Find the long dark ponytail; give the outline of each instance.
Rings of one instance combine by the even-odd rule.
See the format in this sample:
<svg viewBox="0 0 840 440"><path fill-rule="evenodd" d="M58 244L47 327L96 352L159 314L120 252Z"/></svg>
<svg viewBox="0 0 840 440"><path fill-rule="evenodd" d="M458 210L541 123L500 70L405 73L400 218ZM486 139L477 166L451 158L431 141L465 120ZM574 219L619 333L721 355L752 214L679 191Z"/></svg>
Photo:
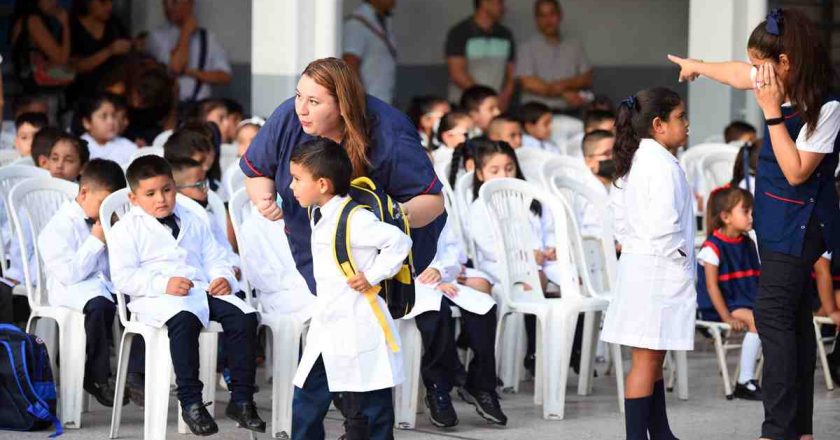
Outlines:
<svg viewBox="0 0 840 440"><path fill-rule="evenodd" d="M667 121L672 110L683 101L676 92L664 87L656 87L643 90L627 98L619 105L616 123L616 136L613 152L616 168L615 180L622 178L630 172L634 155L642 138L649 137L653 121L658 117L663 121Z"/></svg>

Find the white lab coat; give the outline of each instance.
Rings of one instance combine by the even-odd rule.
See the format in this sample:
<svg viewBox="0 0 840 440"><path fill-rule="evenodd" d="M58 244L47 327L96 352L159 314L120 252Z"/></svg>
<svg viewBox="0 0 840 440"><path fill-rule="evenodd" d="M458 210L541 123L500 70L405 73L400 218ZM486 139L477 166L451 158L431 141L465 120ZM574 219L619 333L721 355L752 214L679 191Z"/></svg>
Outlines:
<svg viewBox="0 0 840 440"><path fill-rule="evenodd" d="M602 335L604 341L628 346L659 350L692 350L696 309L693 196L683 171L676 158L654 140L646 138L642 140L633 160L630 172L612 192L611 197L618 239L622 246L614 298L609 307Z"/></svg>
<svg viewBox="0 0 840 440"><path fill-rule="evenodd" d="M120 165L123 169L127 168L138 148L136 144L125 138L117 136L104 144L99 144L90 134L86 133L81 136L83 140L87 141L90 154L90 159L104 159L113 161Z"/></svg>
<svg viewBox="0 0 840 440"><path fill-rule="evenodd" d="M231 266L241 267L240 256L235 253L227 235L227 224L222 224L217 220L218 218L211 209L209 204L206 208L209 224L213 236L217 242L224 250L226 255L226 259Z"/></svg>
<svg viewBox="0 0 840 440"><path fill-rule="evenodd" d="M311 318L317 298L310 291L304 279L297 270L292 256L282 220L274 222L263 217L253 206L250 213L243 221L239 230L239 248L243 274L257 292L257 298L262 307L263 314L291 314L297 319L302 322Z"/></svg>
<svg viewBox="0 0 840 440"><path fill-rule="evenodd" d="M317 286L316 309L312 317L306 344L294 381L295 386L302 387L314 363L322 356L331 392L362 392L390 388L403 382L403 364L401 351L393 352L386 342L385 333L378 322L369 303L364 295L350 288L334 257L334 242L339 213L347 197L335 196L319 209L322 216L318 224L313 224L311 238L314 275ZM399 271L411 248L411 239L396 227L379 221L371 212L359 208L349 219L351 253L358 271L364 272L371 286L393 276ZM384 300L377 296L376 303L384 315L396 343L400 346L398 332Z"/></svg>
<svg viewBox="0 0 840 440"><path fill-rule="evenodd" d="M496 304L492 296L455 282L467 260L466 255L462 248L462 244L449 225L448 220L439 236L436 255L428 267L438 270L441 275L441 282L431 285L415 283L415 305L411 312L401 319L409 319L426 312L440 310L440 305L443 295L436 287L441 283L457 284L458 294L450 300L459 307L472 313L484 315ZM486 274L474 269L466 269L467 277L480 277L491 281Z"/></svg>
<svg viewBox="0 0 840 440"><path fill-rule="evenodd" d="M497 275L501 273L501 263L497 257L493 235L489 220L489 215L481 199L476 199L470 207L468 216L469 232L476 247L477 268L483 273L489 276L490 281L494 284L501 282ZM556 241L554 221L553 217L547 206L542 205L542 216L530 213L529 218L531 234L523 238L528 244L528 249L537 250L543 250L556 247ZM557 261L546 261L539 267L549 280L559 285L563 275Z"/></svg>
<svg viewBox="0 0 840 440"><path fill-rule="evenodd" d="M65 203L46 225L38 237L38 247L44 266L50 305L67 307L81 312L88 301L100 296L113 301L111 294L112 287L108 278L108 254L104 243L90 234L90 228L85 221L86 216L80 205L74 199Z"/></svg>
<svg viewBox="0 0 840 440"><path fill-rule="evenodd" d="M544 151L555 154L563 154L562 150L550 140L540 140L528 134L522 134L522 148L536 149Z"/></svg>
<svg viewBox="0 0 840 440"><path fill-rule="evenodd" d="M161 327L172 317L183 310L195 314L206 328L209 323L209 312L206 290L212 280L222 277L228 281L234 293L239 289L232 267L225 258L225 252L212 236L208 223L189 210L176 204L174 212L180 223L180 232L176 241L169 229L138 206L134 206L113 228L108 242L112 282L121 292L132 297L128 309L138 315L138 320L156 327ZM166 294L167 284L170 278L176 276L188 278L195 284L187 296L180 297ZM236 306L245 313L253 313L257 311L234 294L216 297Z"/></svg>

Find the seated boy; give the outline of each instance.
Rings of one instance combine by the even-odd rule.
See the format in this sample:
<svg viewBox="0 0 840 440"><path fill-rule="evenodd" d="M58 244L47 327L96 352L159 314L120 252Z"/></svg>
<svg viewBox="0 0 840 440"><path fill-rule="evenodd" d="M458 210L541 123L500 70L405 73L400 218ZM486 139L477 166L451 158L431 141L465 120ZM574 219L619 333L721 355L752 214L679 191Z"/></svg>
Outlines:
<svg viewBox="0 0 840 440"><path fill-rule="evenodd" d="M603 130L613 132L615 131L615 126L616 116L612 111L604 110L590 110L584 117L584 133L589 133L596 130Z"/></svg>
<svg viewBox="0 0 840 440"><path fill-rule="evenodd" d="M346 440L371 439L381 440L393 438L394 416L391 389L403 381L403 367L398 333L385 301L377 295L380 282L397 274L411 249L412 240L398 228L380 221L371 211L357 209L348 217L347 226L351 255L358 272L348 279L335 260L336 232L340 214L350 200L348 196L352 172L350 159L342 146L326 138L318 138L299 145L292 153L290 158L291 188L301 206L311 208L311 238L313 267L317 286L316 311L312 318L307 340L294 381L292 438L303 440L324 438L323 420L330 405L332 393L341 393L342 411L345 416Z"/></svg>
<svg viewBox="0 0 840 440"><path fill-rule="evenodd" d="M596 130L584 135L582 151L585 163L595 177L603 186L602 196L608 197L611 184L615 171L615 166L613 158L613 148L615 137L612 132L604 130ZM584 236L599 237L602 231L601 223L602 217L595 209L594 205L580 198L575 203L575 209L578 216L578 221L581 232Z"/></svg>
<svg viewBox="0 0 840 440"><path fill-rule="evenodd" d="M497 93L492 88L481 85L474 85L463 92L460 102L460 108L469 114L473 121L476 132L471 137L487 133L490 123L495 117L501 114Z"/></svg>
<svg viewBox="0 0 840 440"><path fill-rule="evenodd" d="M497 141L505 141L514 149L519 149L522 145L522 129L519 121L507 115L501 115L494 118L489 125L487 132L487 136L490 140Z"/></svg>
<svg viewBox="0 0 840 440"><path fill-rule="evenodd" d="M231 398L224 413L242 427L259 432L265 432L265 423L260 419L254 400L256 332L258 319L255 310L231 293L238 288L233 269L225 258L224 251L213 238L208 223L176 203L176 190L171 168L165 159L151 155L141 157L132 162L126 174L130 190L129 199L134 206L113 228L109 243L112 279L116 288L130 296L129 311L137 314L139 321L155 327L167 326L179 400L182 410L182 415L191 431L197 435L209 435L218 432L218 426L202 402L202 383L199 379L199 333L213 320L221 323L228 341L239 349L226 351L231 371Z"/></svg>
<svg viewBox="0 0 840 440"><path fill-rule="evenodd" d="M744 121L733 121L724 128L724 142L728 144L733 144L739 146L739 147L745 144L754 142L757 137L757 132L754 126Z"/></svg>
<svg viewBox="0 0 840 440"><path fill-rule="evenodd" d="M16 134L14 144L15 148L22 158L31 158L32 142L34 137L37 132L48 125L48 120L46 115L42 113L24 113L15 119Z"/></svg>
<svg viewBox="0 0 840 440"><path fill-rule="evenodd" d="M108 255L105 245L105 239L99 216L99 209L104 199L113 192L126 186L122 168L116 163L108 160L94 159L85 168L80 180L79 192L75 199L64 203L38 236L38 246L44 266L50 305L66 307L83 313L86 336L84 389L102 405L113 406L114 389L109 380L111 373L110 365L111 343L109 335L112 330L116 308L112 298L111 287L108 277Z"/></svg>
<svg viewBox="0 0 840 440"><path fill-rule="evenodd" d="M519 110L519 119L522 124L525 133L522 137L522 146L526 148L538 148L553 153L561 154L561 149L551 141L551 130L553 115L550 108L543 103L534 101L524 104Z"/></svg>

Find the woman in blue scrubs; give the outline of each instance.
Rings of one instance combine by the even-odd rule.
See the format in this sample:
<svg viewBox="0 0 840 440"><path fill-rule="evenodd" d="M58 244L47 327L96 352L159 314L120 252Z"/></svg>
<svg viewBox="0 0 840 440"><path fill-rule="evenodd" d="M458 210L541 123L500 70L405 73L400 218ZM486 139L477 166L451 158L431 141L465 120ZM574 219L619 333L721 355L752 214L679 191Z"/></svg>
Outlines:
<svg viewBox="0 0 840 440"><path fill-rule="evenodd" d="M290 189L289 158L295 146L319 136L328 138L344 146L353 163L354 177L369 176L393 198L402 204L411 225L415 268L419 273L430 263L435 254L437 239L445 220L442 187L425 152L422 148L416 130L404 114L374 97L365 95L358 77L343 61L333 58L315 60L305 69L298 82L295 97L284 102L277 108L256 137L239 165L247 176L246 189L262 215L271 220L284 219L291 250L299 271L305 279L311 291L315 292L310 241L311 230L307 211L297 203ZM330 395L322 362L311 371L304 390L296 387L294 396L292 438L318 439L324 437L322 421L330 400L312 399L314 395ZM367 417L371 439L393 439L393 412L390 389L366 399L362 413ZM282 207L278 207L275 201L278 193L282 199Z"/></svg>

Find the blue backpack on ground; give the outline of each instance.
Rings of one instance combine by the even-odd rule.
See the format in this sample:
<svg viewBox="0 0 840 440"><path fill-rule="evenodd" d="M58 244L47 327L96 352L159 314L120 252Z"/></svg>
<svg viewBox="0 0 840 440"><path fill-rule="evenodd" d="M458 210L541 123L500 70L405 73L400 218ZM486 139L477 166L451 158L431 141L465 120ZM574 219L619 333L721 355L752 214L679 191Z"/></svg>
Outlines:
<svg viewBox="0 0 840 440"><path fill-rule="evenodd" d="M26 333L13 325L0 323L0 430L30 431L48 428L52 423L57 431L49 437L55 437L62 434L62 424L56 416L56 389L46 346L40 338Z"/></svg>

